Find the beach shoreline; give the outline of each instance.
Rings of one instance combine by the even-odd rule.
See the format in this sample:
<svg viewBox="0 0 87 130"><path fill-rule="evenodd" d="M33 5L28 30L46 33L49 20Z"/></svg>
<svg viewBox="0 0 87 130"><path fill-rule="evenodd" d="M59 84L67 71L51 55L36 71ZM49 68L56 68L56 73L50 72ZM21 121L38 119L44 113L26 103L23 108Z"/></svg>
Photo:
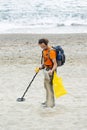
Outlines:
<svg viewBox="0 0 87 130"><path fill-rule="evenodd" d="M83 24L85 25L76 24L78 25L71 24L73 25L61 25L57 26L59 25L54 26L50 26L50 28L48 24L48 26L37 26L37 27L30 25L32 26L24 26L26 27L20 26L22 27L18 26L12 25L11 26L9 29L9 25L3 24L5 25L0 25L1 28L0 33L1 34L6 34L4 33L10 34L14 34L12 33L17 34L47 34L45 35L50 34L54 34L52 35L57 34L73 34L77 33L75 34L82 33L87 33L87 25ZM3 27L5 28L2 28Z"/></svg>
<svg viewBox="0 0 87 130"><path fill-rule="evenodd" d="M0 129L3 130L39 130L54 130L52 129L59 130L85 130L87 127L86 122L87 118L86 113L87 115L87 95L86 91L87 85L87 49L87 33L82 33L77 34L0 34L0 107ZM38 40L41 38L48 38L50 42L49 41L49 45L55 46L57 45L61 45L65 52L66 57L66 61L64 65L64 66L57 68L57 72L60 77L62 77L64 85L68 92L68 94L58 99L55 99L55 103L56 105L53 109L49 108L45 109L42 108L41 103L45 98L45 91L43 85L43 73L41 70L32 84L28 92L25 97L26 101L22 103L17 103L16 99L21 96L28 85L32 78L35 73L34 69L40 65L41 51L43 51L39 48L38 44Z"/></svg>

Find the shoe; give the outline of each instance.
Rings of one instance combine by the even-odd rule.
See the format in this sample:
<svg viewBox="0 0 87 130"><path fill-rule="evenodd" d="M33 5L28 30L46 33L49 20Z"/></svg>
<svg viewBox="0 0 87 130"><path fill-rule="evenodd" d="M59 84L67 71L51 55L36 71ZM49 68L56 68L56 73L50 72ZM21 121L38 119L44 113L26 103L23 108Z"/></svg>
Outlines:
<svg viewBox="0 0 87 130"><path fill-rule="evenodd" d="M45 105L46 105L46 101L40 104Z"/></svg>
<svg viewBox="0 0 87 130"><path fill-rule="evenodd" d="M47 108L47 105L44 105L41 107L46 108Z"/></svg>
<svg viewBox="0 0 87 130"><path fill-rule="evenodd" d="M55 104L49 105L47 103L47 107L52 108L56 105Z"/></svg>

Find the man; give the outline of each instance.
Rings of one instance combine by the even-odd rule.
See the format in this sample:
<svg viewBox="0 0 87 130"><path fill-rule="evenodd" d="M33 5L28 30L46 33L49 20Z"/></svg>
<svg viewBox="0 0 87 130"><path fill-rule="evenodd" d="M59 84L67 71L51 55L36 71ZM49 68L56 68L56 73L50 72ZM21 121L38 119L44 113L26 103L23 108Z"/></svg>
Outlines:
<svg viewBox="0 0 87 130"><path fill-rule="evenodd" d="M54 97L53 86L52 79L53 81L53 74L56 69L57 69L56 54L55 50L52 49L52 47L48 46L48 42L50 42L46 39L41 39L38 41L38 45L42 48L42 63L41 67L38 68L40 69L44 69L44 86L46 90L46 101L43 103L42 104L43 106L48 107L54 107L55 105Z"/></svg>

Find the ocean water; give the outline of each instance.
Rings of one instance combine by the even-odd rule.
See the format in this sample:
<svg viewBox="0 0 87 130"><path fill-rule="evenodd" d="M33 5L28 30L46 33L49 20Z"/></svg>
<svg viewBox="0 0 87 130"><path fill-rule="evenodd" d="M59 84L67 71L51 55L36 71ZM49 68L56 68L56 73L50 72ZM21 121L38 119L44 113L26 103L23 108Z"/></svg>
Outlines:
<svg viewBox="0 0 87 130"><path fill-rule="evenodd" d="M84 33L86 32L87 34L87 0L0 0L0 33L80 33L80 32Z"/></svg>

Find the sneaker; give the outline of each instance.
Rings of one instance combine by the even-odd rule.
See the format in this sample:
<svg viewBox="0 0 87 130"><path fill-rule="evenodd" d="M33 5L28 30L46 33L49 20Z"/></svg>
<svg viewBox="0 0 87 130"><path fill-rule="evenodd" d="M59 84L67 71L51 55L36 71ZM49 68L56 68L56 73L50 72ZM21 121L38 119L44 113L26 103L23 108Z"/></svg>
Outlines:
<svg viewBox="0 0 87 130"><path fill-rule="evenodd" d="M46 105L46 101L40 104L45 105Z"/></svg>
<svg viewBox="0 0 87 130"><path fill-rule="evenodd" d="M44 105L41 107L46 108L47 108L47 105Z"/></svg>

